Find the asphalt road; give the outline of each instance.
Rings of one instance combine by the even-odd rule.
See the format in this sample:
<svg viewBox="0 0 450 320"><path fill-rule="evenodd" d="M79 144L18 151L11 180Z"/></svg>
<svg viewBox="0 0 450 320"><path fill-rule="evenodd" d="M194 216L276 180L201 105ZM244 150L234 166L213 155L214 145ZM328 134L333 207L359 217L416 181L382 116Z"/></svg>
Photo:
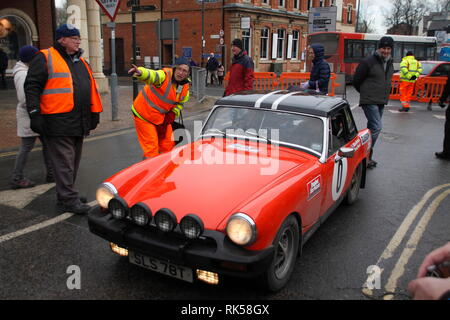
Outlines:
<svg viewBox="0 0 450 320"><path fill-rule="evenodd" d="M41 153L37 151L30 154L26 175L41 184L32 189L8 191L8 179L15 157L0 155L0 299L148 299L241 300L315 299L364 300L390 298L402 300L409 299L406 289L408 282L413 279L423 258L429 251L450 241L450 163L434 158L434 151L440 151L443 136L444 110L435 106L433 111L426 111L426 105L414 104L411 113L396 113L399 105L396 100L387 107L384 116L384 129L376 147L375 158L378 162L378 167L368 172L366 188L361 190L359 200L352 206L341 205L303 247L303 253L287 286L276 294L263 293L254 282L229 279L214 287L199 283L189 284L145 270L112 253L105 241L89 232L85 216L62 215L55 210L55 192L53 184L44 184L45 173ZM90 202L95 200L95 191L99 183L111 175L142 159L134 130L123 130L86 140L77 185ZM358 128L366 127L365 118L360 108L356 106L357 96L350 87L348 96ZM204 120L207 114L204 112L184 120L192 130L195 121ZM369 276L369 284L375 286L373 290L363 290ZM71 277L79 271L81 275L79 283Z"/></svg>

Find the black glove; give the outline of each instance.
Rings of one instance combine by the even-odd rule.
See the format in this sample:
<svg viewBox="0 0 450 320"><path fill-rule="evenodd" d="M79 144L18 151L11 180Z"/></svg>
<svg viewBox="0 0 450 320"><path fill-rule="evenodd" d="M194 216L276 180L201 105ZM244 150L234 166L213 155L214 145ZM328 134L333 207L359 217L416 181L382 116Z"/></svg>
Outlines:
<svg viewBox="0 0 450 320"><path fill-rule="evenodd" d="M91 113L91 115L90 128L88 129L93 130L97 127L97 126L99 122L100 116L99 118L99 113Z"/></svg>
<svg viewBox="0 0 450 320"><path fill-rule="evenodd" d="M418 78L414 75L409 79L411 80L415 80Z"/></svg>
<svg viewBox="0 0 450 320"><path fill-rule="evenodd" d="M444 102L443 101L439 101L439 105L441 108L445 108L446 107Z"/></svg>
<svg viewBox="0 0 450 320"><path fill-rule="evenodd" d="M30 126L31 130L41 135L45 135L45 120L39 109L35 108L37 109L34 109L29 112L30 120Z"/></svg>

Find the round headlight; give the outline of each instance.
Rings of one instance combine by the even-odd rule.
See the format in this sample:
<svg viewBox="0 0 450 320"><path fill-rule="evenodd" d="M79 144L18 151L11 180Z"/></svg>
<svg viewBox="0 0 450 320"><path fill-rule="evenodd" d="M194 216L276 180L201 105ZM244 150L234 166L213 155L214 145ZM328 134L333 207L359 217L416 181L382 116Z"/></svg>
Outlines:
<svg viewBox="0 0 450 320"><path fill-rule="evenodd" d="M180 228L183 233L186 237L190 239L194 239L198 238L202 234L204 230L204 226L203 223L199 217L193 214L189 214L182 218L182 219L180 223Z"/></svg>
<svg viewBox="0 0 450 320"><path fill-rule="evenodd" d="M127 215L128 210L128 206L124 199L123 199L119 197L115 197L109 201L108 205L108 209L109 211L115 219L122 219L126 217Z"/></svg>
<svg viewBox="0 0 450 320"><path fill-rule="evenodd" d="M106 182L108 183L102 183L99 187L96 192L96 199L99 205L103 208L108 208L108 204L111 199L117 194L117 191L113 184Z"/></svg>
<svg viewBox="0 0 450 320"><path fill-rule="evenodd" d="M235 243L239 245L250 245L256 238L256 226L254 222L248 215L242 213L238 213L231 216L227 224L226 231L229 238Z"/></svg>
<svg viewBox="0 0 450 320"><path fill-rule="evenodd" d="M177 224L177 220L175 215L171 210L164 208L159 210L158 210L155 215L154 220L156 225L161 231L168 232L173 231Z"/></svg>
<svg viewBox="0 0 450 320"><path fill-rule="evenodd" d="M151 211L146 204L142 203L136 203L130 210L130 215L132 219L136 224L140 226L144 226L148 224L151 219Z"/></svg>

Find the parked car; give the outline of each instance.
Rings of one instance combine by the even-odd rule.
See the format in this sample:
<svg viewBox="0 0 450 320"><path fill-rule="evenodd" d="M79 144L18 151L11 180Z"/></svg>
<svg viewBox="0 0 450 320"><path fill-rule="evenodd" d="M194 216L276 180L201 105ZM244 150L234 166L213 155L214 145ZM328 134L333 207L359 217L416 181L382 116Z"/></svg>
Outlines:
<svg viewBox="0 0 450 320"><path fill-rule="evenodd" d="M421 62L423 71L420 77L440 77L447 76L450 72L450 62L444 61L419 61Z"/></svg>
<svg viewBox="0 0 450 320"><path fill-rule="evenodd" d="M200 280L216 285L222 276L257 278L265 288L274 291L281 289L289 280L302 246L339 204L344 200L350 205L357 200L360 188L365 187L366 169L371 143L370 131L366 129L358 131L348 102L340 98L307 94L303 92L274 91L269 93L247 92L222 98L214 106L195 141L176 148L171 152L137 163L107 179L97 190L97 204L89 214L88 220L90 231L108 241L113 251L128 258L130 263L189 282Z"/></svg>

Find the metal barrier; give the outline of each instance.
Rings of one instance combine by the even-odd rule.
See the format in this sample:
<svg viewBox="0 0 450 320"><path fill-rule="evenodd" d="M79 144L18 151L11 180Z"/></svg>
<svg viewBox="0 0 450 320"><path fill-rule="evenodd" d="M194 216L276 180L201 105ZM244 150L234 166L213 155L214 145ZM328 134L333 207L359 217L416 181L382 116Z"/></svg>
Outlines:
<svg viewBox="0 0 450 320"><path fill-rule="evenodd" d="M411 97L411 101L415 101L429 103L429 104L438 102L441 96L445 86L448 77L423 77L418 79L415 83L414 92L413 96ZM392 82L391 91L389 99L396 100L400 100L400 79L399 75L393 75L391 82Z"/></svg>
<svg viewBox="0 0 450 320"><path fill-rule="evenodd" d="M206 79L207 71L205 68L197 67L191 67L191 72L192 70L191 77L191 87L190 89L192 93L197 99L200 103L203 100L206 94Z"/></svg>
<svg viewBox="0 0 450 320"><path fill-rule="evenodd" d="M302 73L298 72L285 72L281 73L278 79L274 72L254 72L255 81L254 82L254 90L275 90L280 89L285 90L291 85L295 86L299 86L303 82L309 80L310 76L309 72ZM330 96L335 96L335 88L342 85L336 82L337 77L335 73L331 73L330 78L330 90L328 94ZM228 71L224 79L224 84L226 88L230 75Z"/></svg>

